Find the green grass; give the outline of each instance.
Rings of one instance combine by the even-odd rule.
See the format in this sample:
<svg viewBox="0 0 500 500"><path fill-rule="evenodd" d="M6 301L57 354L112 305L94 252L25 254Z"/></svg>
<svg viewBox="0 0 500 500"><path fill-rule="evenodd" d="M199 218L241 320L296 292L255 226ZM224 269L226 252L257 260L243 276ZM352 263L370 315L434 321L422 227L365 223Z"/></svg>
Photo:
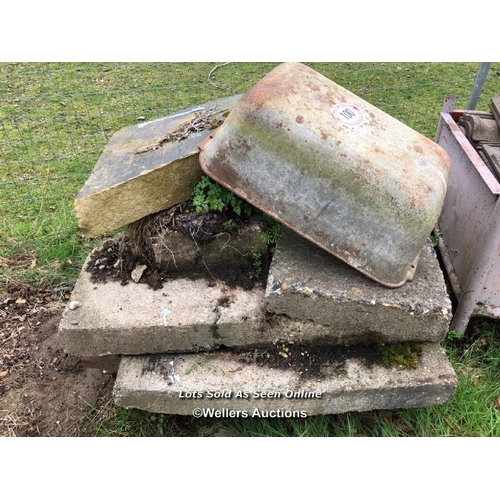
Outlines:
<svg viewBox="0 0 500 500"><path fill-rule="evenodd" d="M73 210L74 199L112 135L122 127L164 116L183 108L245 91L278 63L232 63L214 68L218 63L111 63L0 63L0 256L28 255L35 261L34 267L0 268L0 296L8 283L19 283L34 288L74 282L89 251L101 239L89 240L80 238ZM480 325L480 331L465 348L463 341L450 339L445 346L460 379L456 396L442 406L425 409L315 417L302 420L262 420L195 421L187 417L160 416L108 406L106 415L88 415L96 435L210 435L383 436L387 435L450 436L498 436L500 423L497 399L500 394L498 371L499 346L491 327ZM479 63L310 63L311 67L427 136L433 139L444 96L450 94L457 96L457 108L465 107L479 67ZM499 63L492 63L478 109L487 110L490 97L500 93Z"/></svg>

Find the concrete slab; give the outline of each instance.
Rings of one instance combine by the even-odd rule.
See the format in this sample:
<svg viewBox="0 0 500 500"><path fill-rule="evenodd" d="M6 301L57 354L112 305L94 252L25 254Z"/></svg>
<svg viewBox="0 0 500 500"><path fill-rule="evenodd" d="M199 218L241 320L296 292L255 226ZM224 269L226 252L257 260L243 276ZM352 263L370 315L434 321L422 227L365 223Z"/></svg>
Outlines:
<svg viewBox="0 0 500 500"><path fill-rule="evenodd" d="M436 344L424 344L419 364L413 371L367 364L352 351L351 356L341 361L334 359L324 359L317 375L309 377L291 369L278 369L246 362L235 354L224 352L193 355L183 354L124 357L121 362L114 388L114 399L117 405L153 412L208 417L304 417L319 414L328 414L379 409L411 408L442 404L450 398L456 390L457 378L441 347Z"/></svg>
<svg viewBox="0 0 500 500"><path fill-rule="evenodd" d="M434 251L429 244L421 252L414 279L397 289L389 289L370 280L352 268L291 231L287 231L278 243L270 269L266 291L267 310L278 315L284 315L293 320L309 321L327 328L317 327L318 337L327 337L329 342L345 344L412 341L423 342L440 342L448 331L452 310L443 275Z"/></svg>
<svg viewBox="0 0 500 500"><path fill-rule="evenodd" d="M185 140L162 143L167 134L193 119L197 113L206 110L217 110L221 113L232 108L241 96L233 96L186 109L162 118L121 129L115 133L101 155L75 201L75 211L79 226L84 236L91 237L108 232L189 199L194 185L200 178L202 173L199 164L199 145L212 131L208 129L191 134Z"/></svg>
<svg viewBox="0 0 500 500"><path fill-rule="evenodd" d="M248 291L238 288L230 288L221 282L210 283L206 280L177 279L165 282L162 289L154 290L145 284L133 283L123 286L118 282L92 283L90 273L82 270L72 293L71 300L63 313L59 328L59 343L67 352L77 356L99 356L113 354L136 354L166 352L195 352L220 346L237 347L261 343L261 324L264 313L264 288L258 286Z"/></svg>

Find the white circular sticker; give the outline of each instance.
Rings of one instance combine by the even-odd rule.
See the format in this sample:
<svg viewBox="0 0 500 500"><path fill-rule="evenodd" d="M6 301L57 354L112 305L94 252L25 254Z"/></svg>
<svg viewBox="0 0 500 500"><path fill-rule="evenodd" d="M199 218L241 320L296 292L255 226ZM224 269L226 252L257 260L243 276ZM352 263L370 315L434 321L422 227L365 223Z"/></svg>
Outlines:
<svg viewBox="0 0 500 500"><path fill-rule="evenodd" d="M359 107L353 104L347 103L341 103L332 108L332 113L335 118L340 122L347 125L352 126L358 126L362 124L364 120L364 116L363 113Z"/></svg>

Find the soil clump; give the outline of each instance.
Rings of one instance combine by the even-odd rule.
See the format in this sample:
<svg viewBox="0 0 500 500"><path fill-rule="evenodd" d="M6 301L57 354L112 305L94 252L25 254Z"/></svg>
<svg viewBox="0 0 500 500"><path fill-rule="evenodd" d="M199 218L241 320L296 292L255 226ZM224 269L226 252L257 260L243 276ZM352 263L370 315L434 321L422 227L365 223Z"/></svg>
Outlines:
<svg viewBox="0 0 500 500"><path fill-rule="evenodd" d="M257 272L251 263L246 264L241 262L233 266L205 264L202 270L177 270L173 267L167 270L161 269L155 259L152 241L154 237L162 236L171 231L177 232L192 240L199 247L210 241L218 235L229 230L225 224L229 220L228 214L215 212L197 213L191 202L183 202L167 210L146 217L128 226L123 233L112 239L106 240L100 249L93 251L84 270L91 272L93 282L119 281L123 285L127 285L132 280L149 285L153 289L161 289L166 280L181 278L194 279L207 278L210 285L215 285L216 281L221 281L231 288L240 287L246 290L250 290L259 283L265 285L269 260L263 255L265 266ZM245 219L231 217L231 231L238 231ZM146 266L138 280L133 278L133 271L140 266Z"/></svg>

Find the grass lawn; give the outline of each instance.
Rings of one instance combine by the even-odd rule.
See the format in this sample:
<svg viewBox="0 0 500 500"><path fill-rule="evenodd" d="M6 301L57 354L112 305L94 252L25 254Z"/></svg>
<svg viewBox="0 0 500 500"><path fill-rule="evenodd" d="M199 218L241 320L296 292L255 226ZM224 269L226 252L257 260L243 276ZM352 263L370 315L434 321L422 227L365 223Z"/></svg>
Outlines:
<svg viewBox="0 0 500 500"><path fill-rule="evenodd" d="M0 63L0 264L14 257L28 259L31 266L0 266L0 299L12 284L36 289L73 284L90 249L99 244L100 239L88 240L80 237L73 211L74 199L113 133L123 127L171 114L183 108L245 91L272 69L277 63ZM416 410L384 411L313 417L305 420L210 420L193 422L191 418L166 416L126 410L106 404L89 412L88 418L97 436L222 435L259 436L500 436L500 340L497 323L489 321L474 321L464 339L447 339L444 345L459 378L457 395L442 406ZM457 108L465 108L479 67L479 63L310 63L311 67L430 138L434 138L439 113L445 95L457 96ZM492 63L477 109L488 110L489 98L500 93L500 63Z"/></svg>

